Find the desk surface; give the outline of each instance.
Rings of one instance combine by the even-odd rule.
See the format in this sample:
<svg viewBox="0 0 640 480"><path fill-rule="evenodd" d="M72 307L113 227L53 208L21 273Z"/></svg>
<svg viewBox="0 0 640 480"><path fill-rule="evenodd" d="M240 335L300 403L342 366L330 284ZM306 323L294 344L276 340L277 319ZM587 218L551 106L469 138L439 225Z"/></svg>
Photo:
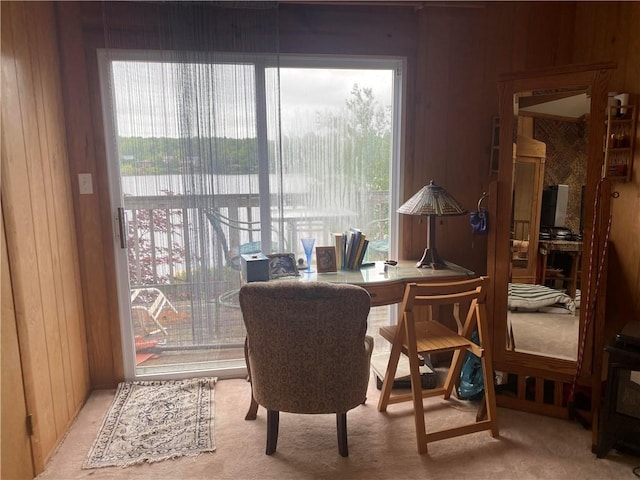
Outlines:
<svg viewBox="0 0 640 480"><path fill-rule="evenodd" d="M542 254L547 254L552 251L565 252L582 252L582 241L562 240L539 240L539 249Z"/></svg>
<svg viewBox="0 0 640 480"><path fill-rule="evenodd" d="M416 261L401 261L395 266L387 266L386 272L382 261L375 262L373 266L354 271L348 270L341 270L337 272L323 273L307 273L303 270L298 278L302 281L322 281L334 283L347 283L361 286L369 291L372 297L372 306L378 306L402 302L405 285L411 282L432 282L460 280L477 276L474 272L454 264L446 262L448 267L443 269L421 268L415 268ZM283 277L283 279L291 279L291 277Z"/></svg>
<svg viewBox="0 0 640 480"><path fill-rule="evenodd" d="M410 261L401 261L395 266L388 265L385 272L384 262L380 261L375 262L373 266L363 268L359 270L341 270L337 272L319 273L315 272L307 273L303 270L300 271L300 279L304 281L324 281L334 283L349 283L363 286L373 284L380 284L402 282L430 282L441 280L445 281L455 278L470 278L475 276L474 272L448 262L448 268L434 270L430 268L415 268L416 261Z"/></svg>

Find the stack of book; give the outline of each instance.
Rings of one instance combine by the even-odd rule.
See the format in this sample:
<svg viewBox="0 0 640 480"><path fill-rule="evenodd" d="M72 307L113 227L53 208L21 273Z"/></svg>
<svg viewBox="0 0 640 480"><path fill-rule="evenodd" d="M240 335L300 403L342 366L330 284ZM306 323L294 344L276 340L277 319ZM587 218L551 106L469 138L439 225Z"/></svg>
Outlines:
<svg viewBox="0 0 640 480"><path fill-rule="evenodd" d="M336 261L339 269L347 269L356 270L360 269L366 252L369 241L363 233L358 228L350 228L348 231L334 234L336 251Z"/></svg>

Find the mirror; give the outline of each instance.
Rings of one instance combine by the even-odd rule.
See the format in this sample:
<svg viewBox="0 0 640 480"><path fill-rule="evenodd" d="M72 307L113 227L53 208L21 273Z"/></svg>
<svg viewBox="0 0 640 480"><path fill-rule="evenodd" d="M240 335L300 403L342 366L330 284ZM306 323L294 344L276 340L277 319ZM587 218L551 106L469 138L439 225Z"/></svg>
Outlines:
<svg viewBox="0 0 640 480"><path fill-rule="evenodd" d="M513 147L514 157L512 189L513 205L511 212L511 245L512 249L511 260L512 267L510 282L520 284L537 284L538 250L538 242L540 227L540 208L542 196L546 156L546 144L524 135L519 135Z"/></svg>
<svg viewBox="0 0 640 480"><path fill-rule="evenodd" d="M573 361L577 360L579 332L580 284L579 274L582 248L583 196L586 174L588 143L589 96L587 86L514 93L514 124L517 135L514 147L511 223L512 266L508 301L507 322L511 340L509 348L515 351Z"/></svg>
<svg viewBox="0 0 640 480"><path fill-rule="evenodd" d="M591 243L593 204L601 175L603 156L601 140L604 134L604 118L607 102L608 77L613 64L584 66L570 66L502 76L499 83L500 103L499 175L491 191L494 198L490 204L497 222L490 232L487 272L495 281L488 300L493 323L494 369L507 377L516 376L517 394L498 404L519 408L528 401L554 404L544 406L545 411L564 408L562 382L569 383L577 372L590 383L594 358L588 346L593 344L594 324L603 319L597 316L586 324L583 305L591 305L586 288L589 264L585 259ZM534 302L542 293L530 291L545 285L551 292L551 305L542 307ZM536 382L534 398L529 398L528 382L539 378L545 382ZM578 370L578 349L581 344L587 345ZM555 204L565 205L556 218L556 208L549 207L555 194ZM546 389L551 379L551 391Z"/></svg>

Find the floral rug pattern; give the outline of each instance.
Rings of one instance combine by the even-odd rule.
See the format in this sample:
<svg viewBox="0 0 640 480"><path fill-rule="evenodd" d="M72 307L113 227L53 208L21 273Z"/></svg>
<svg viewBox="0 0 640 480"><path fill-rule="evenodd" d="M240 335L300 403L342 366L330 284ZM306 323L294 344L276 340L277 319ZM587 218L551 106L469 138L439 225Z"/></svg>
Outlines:
<svg viewBox="0 0 640 480"><path fill-rule="evenodd" d="M198 378L176 381L156 381L124 382L119 384L113 403L107 413L94 443L82 468L87 469L115 466L123 467L146 462L155 462L182 456L191 456L206 452L215 451L214 434L214 414L213 403L216 378Z"/></svg>

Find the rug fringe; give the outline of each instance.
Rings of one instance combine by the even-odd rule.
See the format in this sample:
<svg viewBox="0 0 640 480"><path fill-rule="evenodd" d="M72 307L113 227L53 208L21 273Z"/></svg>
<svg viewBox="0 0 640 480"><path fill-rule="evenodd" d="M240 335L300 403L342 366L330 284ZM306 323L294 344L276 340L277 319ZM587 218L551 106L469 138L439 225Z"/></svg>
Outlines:
<svg viewBox="0 0 640 480"><path fill-rule="evenodd" d="M216 449L214 446L212 449L207 450L203 450L199 452L185 453L179 453L169 454L164 456L151 459L143 459L133 460L124 464L116 466L119 468L125 468L138 465L145 464L145 463L150 464L161 462L163 461L186 457L197 457L203 454L208 453L214 453Z"/></svg>

